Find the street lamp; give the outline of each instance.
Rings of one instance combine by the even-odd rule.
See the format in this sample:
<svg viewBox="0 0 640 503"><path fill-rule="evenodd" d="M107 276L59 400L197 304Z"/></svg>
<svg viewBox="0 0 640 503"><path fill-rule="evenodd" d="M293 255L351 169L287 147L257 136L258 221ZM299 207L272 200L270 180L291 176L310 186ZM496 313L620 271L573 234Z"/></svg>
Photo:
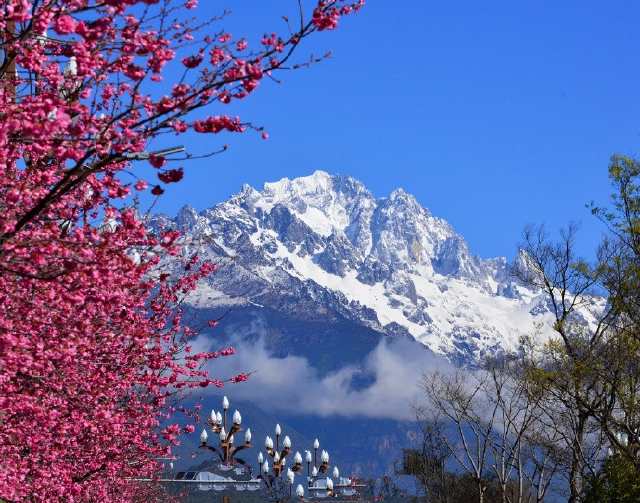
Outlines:
<svg viewBox="0 0 640 503"><path fill-rule="evenodd" d="M292 497L296 473L302 471L302 455L297 451L293 456L293 462L290 467L285 470L287 459L292 450L292 443L290 437L283 434L281 426L278 423L275 427L275 440L267 435L264 444L267 456L271 458L271 466L260 451L258 455L258 464L262 466L261 473L261 477L266 488L272 499L277 499L279 502L283 496L288 494L288 498Z"/></svg>
<svg viewBox="0 0 640 503"><path fill-rule="evenodd" d="M317 463L318 455L318 451L320 448L320 443L317 437L313 443L313 457L309 450L305 451L305 459L307 466L307 475L310 486L319 473L324 474L328 472L329 466L329 453L323 449L320 455L320 464ZM313 467L311 470L311 464L313 461Z"/></svg>
<svg viewBox="0 0 640 503"><path fill-rule="evenodd" d="M200 448L204 448L217 453L221 461L225 464L234 464L238 461L234 458L239 451L251 447L251 441L252 437L250 428L245 431L244 440L243 444L234 446L235 434L244 430L241 428L242 418L240 413L237 409L232 416L231 425L227 425L227 412L229 408L229 401L225 395L222 400L223 414L214 410L211 411L210 417L207 421L212 432L217 434L219 441L217 447L212 446L207 443L209 436L205 427L200 434Z"/></svg>
<svg viewBox="0 0 640 503"><path fill-rule="evenodd" d="M276 423L275 432L275 442L270 436L266 436L265 441L265 448L268 455L272 458L274 475L277 477L281 474L287 456L291 451L292 444L289 436L285 435L282 441L282 449L280 449L282 430L280 425ZM294 463L293 468L294 472L299 471L302 465L302 459L300 454L297 451L294 457Z"/></svg>

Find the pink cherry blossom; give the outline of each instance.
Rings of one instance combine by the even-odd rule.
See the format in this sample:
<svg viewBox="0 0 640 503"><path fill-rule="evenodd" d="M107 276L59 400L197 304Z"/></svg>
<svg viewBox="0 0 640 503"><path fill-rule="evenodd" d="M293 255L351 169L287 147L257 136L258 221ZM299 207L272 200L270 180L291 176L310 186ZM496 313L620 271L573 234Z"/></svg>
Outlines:
<svg viewBox="0 0 640 503"><path fill-rule="evenodd" d="M55 20L54 27L55 31L59 34L64 35L75 32L76 26L76 22L71 16L67 15L62 15Z"/></svg>
<svg viewBox="0 0 640 503"><path fill-rule="evenodd" d="M362 1L320 0L303 16L312 19L293 32L272 33L253 45L224 31L220 19L205 20L194 16L195 0L179 0L0 0L0 43L4 60L0 72L0 378L0 501L125 502L163 500L157 486L135 483L131 479L152 478L159 473L158 458L170 456L171 450L191 428L181 426L175 407L189 390L244 382L249 375L214 376L203 370L205 362L234 355L234 348L213 348L195 353L190 346L199 332L184 321L183 299L203 280L216 272L216 265L199 259L175 229L150 227L136 192L149 190L139 171L154 165L159 180L148 192L157 198L189 172L173 164L180 156L156 154L168 139L192 131L213 134L210 156L228 149L221 135L258 131L266 138L262 127L221 112L222 106L268 88L264 78L288 67L302 41L316 32L335 28L340 18L359 9ZM169 260L184 267L165 268ZM166 71L167 67L182 68L179 73Z"/></svg>

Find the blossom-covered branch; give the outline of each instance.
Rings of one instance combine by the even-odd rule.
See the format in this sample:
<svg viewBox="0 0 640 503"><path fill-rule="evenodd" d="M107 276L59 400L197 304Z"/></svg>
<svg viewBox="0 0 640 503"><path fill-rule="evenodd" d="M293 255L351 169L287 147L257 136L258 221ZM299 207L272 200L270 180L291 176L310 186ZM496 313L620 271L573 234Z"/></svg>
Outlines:
<svg viewBox="0 0 640 503"><path fill-rule="evenodd" d="M217 266L182 253L179 233L147 229L134 195L145 190L159 196L168 184L180 182L185 172L161 152L148 152L159 135L244 133L263 129L221 111L228 103L249 97L265 78L295 66L290 59L301 41L313 33L336 28L340 17L358 10L363 2L318 1L307 14L302 8L298 28L282 34L270 33L255 43L221 29L224 16L201 22L193 13L195 0L0 0L0 299L0 499L10 501L129 501L151 497L133 479L153 476L158 468L157 458L170 455L171 444L178 442L182 430L171 418L174 400L184 390L246 381L248 373L218 379L204 371L204 361L233 355L233 347L194 354L189 343L198 333L184 322L182 301L200 280L215 272ZM157 171L157 180L147 182L136 175L136 162L147 160ZM181 267L165 267L168 255Z"/></svg>

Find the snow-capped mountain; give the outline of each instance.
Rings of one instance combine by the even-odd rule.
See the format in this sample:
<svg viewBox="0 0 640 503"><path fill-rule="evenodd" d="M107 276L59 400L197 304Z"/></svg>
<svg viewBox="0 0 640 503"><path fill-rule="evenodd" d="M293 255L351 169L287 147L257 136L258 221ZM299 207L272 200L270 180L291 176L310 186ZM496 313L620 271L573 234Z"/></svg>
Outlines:
<svg viewBox="0 0 640 503"><path fill-rule="evenodd" d="M433 215L402 189L396 189L388 197L376 198L362 183L348 176L332 176L321 170L309 176L266 183L260 192L246 184L238 195L199 213L185 206L175 218L155 216L154 225L180 228L190 246L223 262L220 270L189 299L194 306L207 308L227 304L261 305L303 319L330 320L340 316L387 335L408 334L435 352L459 359L475 359L486 353L515 349L521 336L536 333L536 322L548 317L545 295L526 288L512 279L506 258L483 259L472 255L466 242L446 221Z"/></svg>

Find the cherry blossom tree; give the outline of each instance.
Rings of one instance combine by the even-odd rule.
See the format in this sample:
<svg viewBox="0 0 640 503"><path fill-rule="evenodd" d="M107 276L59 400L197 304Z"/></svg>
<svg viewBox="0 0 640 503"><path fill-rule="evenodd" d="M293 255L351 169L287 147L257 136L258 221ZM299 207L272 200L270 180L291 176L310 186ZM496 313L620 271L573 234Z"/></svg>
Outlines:
<svg viewBox="0 0 640 503"><path fill-rule="evenodd" d="M232 347L195 355L188 344L197 332L183 323L181 303L200 279L214 272L215 265L184 254L177 231L151 232L135 195L145 190L157 197L185 175L175 153L153 152L154 140L167 135L257 132L267 138L261 127L220 112L230 102L247 98L266 79L276 79L277 72L313 63L315 58L292 64L293 51L311 34L336 28L341 18L360 9L363 1L323 0L309 7L299 2L297 20L285 19L283 33L269 33L255 43L219 28L225 18L198 19L195 0L0 0L0 411L0 499L7 501L129 501L150 496L134 479L155 476L159 457L167 457L183 432L193 431L173 420L173 399L183 390L246 380L247 375L212 377L201 369L204 362L234 353ZM139 161L148 162L157 170L157 180L145 181L137 175ZM169 271L159 266L169 254L182 266Z"/></svg>

